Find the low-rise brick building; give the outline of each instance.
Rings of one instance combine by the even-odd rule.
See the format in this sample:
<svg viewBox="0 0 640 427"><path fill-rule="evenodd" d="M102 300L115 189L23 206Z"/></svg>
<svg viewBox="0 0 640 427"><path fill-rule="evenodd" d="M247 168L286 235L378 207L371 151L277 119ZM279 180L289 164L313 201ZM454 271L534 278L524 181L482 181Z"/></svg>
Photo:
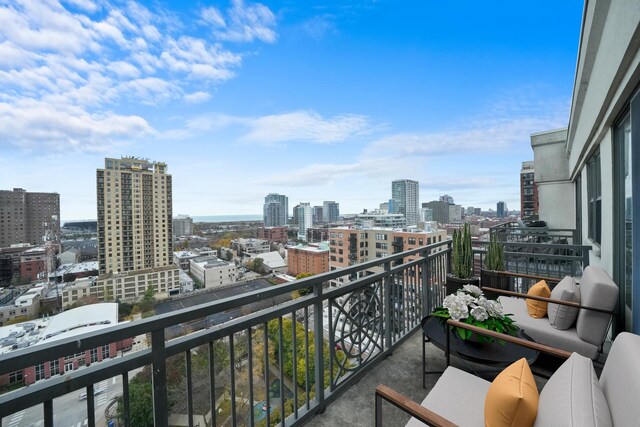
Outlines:
<svg viewBox="0 0 640 427"><path fill-rule="evenodd" d="M306 246L300 245L288 248L287 252L288 260L288 274L295 276L302 273L321 274L329 271L329 246L325 244L323 245L310 245Z"/></svg>

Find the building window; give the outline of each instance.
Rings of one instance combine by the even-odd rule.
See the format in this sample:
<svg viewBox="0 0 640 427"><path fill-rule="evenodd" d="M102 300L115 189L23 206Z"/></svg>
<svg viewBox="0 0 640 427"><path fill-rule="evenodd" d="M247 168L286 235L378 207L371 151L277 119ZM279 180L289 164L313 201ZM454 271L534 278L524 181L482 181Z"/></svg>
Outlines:
<svg viewBox="0 0 640 427"><path fill-rule="evenodd" d="M95 348L90 350L90 362L93 363L98 362L98 350Z"/></svg>
<svg viewBox="0 0 640 427"><path fill-rule="evenodd" d="M412 237L410 237L407 239L407 243L410 245L415 245L416 243L416 239Z"/></svg>
<svg viewBox="0 0 640 427"><path fill-rule="evenodd" d="M24 378L23 375L23 371L21 370L19 371L13 372L9 374L9 382L10 384L20 382L22 382Z"/></svg>
<svg viewBox="0 0 640 427"><path fill-rule="evenodd" d="M600 155L599 150L591 158L587 165L587 184L588 206L588 237L597 244L600 244L601 240L601 199L602 195L601 186L601 178Z"/></svg>
<svg viewBox="0 0 640 427"><path fill-rule="evenodd" d="M106 345L102 346L102 360L106 360L107 359L110 357L110 347L109 345Z"/></svg>
<svg viewBox="0 0 640 427"><path fill-rule="evenodd" d="M45 378L45 373L44 364L42 363L35 365L35 380L37 381L41 380Z"/></svg>
<svg viewBox="0 0 640 427"><path fill-rule="evenodd" d="M57 359L50 361L50 375L52 376L60 373L59 366L59 360Z"/></svg>

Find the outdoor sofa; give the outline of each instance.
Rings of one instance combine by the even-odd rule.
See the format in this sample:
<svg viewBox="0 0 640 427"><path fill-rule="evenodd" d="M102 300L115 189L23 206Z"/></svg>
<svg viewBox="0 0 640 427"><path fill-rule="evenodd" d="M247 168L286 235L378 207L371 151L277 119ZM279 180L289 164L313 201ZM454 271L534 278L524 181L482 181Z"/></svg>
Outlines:
<svg viewBox="0 0 640 427"><path fill-rule="evenodd" d="M511 313L514 321L530 338L536 342L577 353L594 360L598 358L618 302L619 288L604 270L589 265L584 271L579 284L576 284L574 278L567 276L552 288L551 298L537 297L521 293L483 287L483 290L503 295L498 298L503 307L505 313ZM534 318L528 314L525 298L548 302L550 309L550 317ZM568 323L561 328L554 327L550 318L552 304L556 304L555 310L567 317ZM569 292L573 285L575 292ZM504 272L505 277L512 273ZM560 292L560 288L566 289Z"/></svg>
<svg viewBox="0 0 640 427"><path fill-rule="evenodd" d="M599 380L596 375L591 359L576 353L564 352L568 358L549 379L540 393L534 415L533 427L553 427L564 426L575 427L608 426L623 427L640 425L640 357L640 336L624 332L615 338ZM485 426L485 399L493 383L453 367L449 366L420 405L383 384L376 388L376 427L385 425L382 417L383 401L389 402L413 416L406 426L429 425L443 427L459 426L480 427ZM497 337L502 335L450 320L448 324L473 330L478 333ZM519 341L525 345L539 345L513 337L503 336L507 340ZM551 350L556 355L563 353L540 345L539 351ZM511 425L521 425L516 421Z"/></svg>

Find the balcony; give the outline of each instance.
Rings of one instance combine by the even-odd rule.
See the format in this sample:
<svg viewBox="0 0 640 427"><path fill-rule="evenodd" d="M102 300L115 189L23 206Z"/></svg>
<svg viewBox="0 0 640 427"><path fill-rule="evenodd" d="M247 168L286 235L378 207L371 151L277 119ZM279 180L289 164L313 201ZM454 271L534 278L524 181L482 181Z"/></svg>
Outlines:
<svg viewBox="0 0 640 427"><path fill-rule="evenodd" d="M373 425L373 389L380 383L385 383L419 401L426 394L421 379L422 335L418 332L421 318L442 302L451 242L446 241L328 273L219 300L103 329L99 333L87 334L21 349L0 356L0 378L43 364L133 337L142 344L113 358L32 384L0 395L0 417L3 425L19 426L22 419L43 420L45 426L61 425L69 420L69 410L80 416L67 424L107 425L107 416L121 419L121 425L139 426L144 424L160 426L179 425L262 425L279 423L285 413L286 425L326 425L347 421L356 425ZM429 345L426 355L436 368L444 366L443 353ZM325 288L323 284L342 276L364 276L336 288ZM398 412L389 418L403 426L409 417ZM310 294L291 300L291 293L309 288L313 290ZM105 399L104 384L114 384L115 389ZM395 266L396 262L417 254L420 258ZM436 379L432 375L427 385L431 386ZM86 400L77 400L82 393Z"/></svg>

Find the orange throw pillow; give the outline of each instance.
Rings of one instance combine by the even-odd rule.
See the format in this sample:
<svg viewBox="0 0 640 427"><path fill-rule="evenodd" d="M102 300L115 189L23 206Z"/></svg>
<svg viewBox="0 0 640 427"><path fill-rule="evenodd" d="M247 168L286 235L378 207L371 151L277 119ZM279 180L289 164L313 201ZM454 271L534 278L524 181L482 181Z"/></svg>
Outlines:
<svg viewBox="0 0 640 427"><path fill-rule="evenodd" d="M494 380L489 388L485 399L484 414L486 427L528 427L533 426L537 415L539 396L536 384L526 359L522 358L504 369Z"/></svg>
<svg viewBox="0 0 640 427"><path fill-rule="evenodd" d="M530 299L526 299L526 303L529 316L536 318L540 318L544 317L547 313L547 307L548 303L545 301L541 301ZM552 295L546 281L542 280L537 282L534 286L530 288L527 294L530 295L544 297L548 298Z"/></svg>

